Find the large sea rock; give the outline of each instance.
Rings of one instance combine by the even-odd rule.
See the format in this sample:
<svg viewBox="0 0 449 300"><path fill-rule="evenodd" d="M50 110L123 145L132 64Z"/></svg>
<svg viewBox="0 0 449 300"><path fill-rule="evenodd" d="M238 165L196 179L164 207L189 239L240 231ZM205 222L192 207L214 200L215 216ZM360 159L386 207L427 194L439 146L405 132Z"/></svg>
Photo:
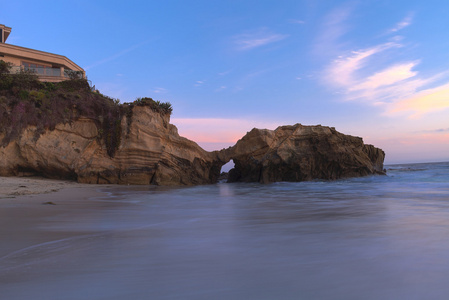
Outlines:
<svg viewBox="0 0 449 300"><path fill-rule="evenodd" d="M281 126L275 130L253 129L232 147L220 151L206 152L194 142L180 136L175 126L169 123L170 118L169 114L161 114L146 106L133 106L132 117L124 116L121 121L120 143L113 156L109 155L98 128L94 120L82 117L70 123L58 124L55 129L36 134L36 128L32 126L27 128L15 139L5 146L0 146L0 176L18 176L39 175L51 178L73 179L83 183L101 184L106 183L120 184L191 185L216 183L223 165L233 158L236 167L229 173L229 181L269 183L279 181L299 181L317 179L334 179L363 176L374 174L383 174L384 152L380 149L364 144L361 138L342 134L332 128L321 126L305 126L298 124L291 126Z"/></svg>
<svg viewBox="0 0 449 300"><path fill-rule="evenodd" d="M304 181L316 179L331 180L352 177L357 177L375 174L384 174L383 165L385 154L382 150L371 145L364 144L362 138L343 134L338 132L333 127L317 126L304 126L300 124L290 126L280 126L276 130L254 129L249 132L232 147L222 151L222 160L233 159L235 166L229 173L228 182L258 182L265 183L283 181Z"/></svg>

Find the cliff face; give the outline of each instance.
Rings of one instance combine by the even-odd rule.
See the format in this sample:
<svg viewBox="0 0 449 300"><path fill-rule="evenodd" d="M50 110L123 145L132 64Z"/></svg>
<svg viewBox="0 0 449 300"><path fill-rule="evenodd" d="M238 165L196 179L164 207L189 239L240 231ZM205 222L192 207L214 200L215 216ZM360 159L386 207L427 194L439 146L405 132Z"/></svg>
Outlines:
<svg viewBox="0 0 449 300"><path fill-rule="evenodd" d="M99 131L93 120L82 117L71 124L58 124L54 131L47 131L36 140L35 135L36 127L28 127L20 136L5 147L0 147L0 176L14 176L32 174L37 174L52 178L71 178L83 183L155 184L162 185L181 185L204 184L216 182L222 164L216 160L214 154L205 151L195 143L178 135L177 128L169 123L169 115L160 114L145 106L135 106L132 111L132 118L124 117L121 121L121 142L113 157L108 156L106 149L99 138Z"/></svg>
<svg viewBox="0 0 449 300"><path fill-rule="evenodd" d="M81 117L71 123L59 124L52 130L47 130L41 135L34 126L27 127L19 136L4 147L0 147L0 176L42 175L51 178L73 179L83 183L145 184L168 185L189 185L215 183L224 164L233 159L236 167L229 173L229 181L253 182L300 181L316 179L334 179L363 176L374 174L383 174L384 151L373 146L364 144L361 138L341 134L332 128L320 126L303 126L299 124L291 126L281 126L275 130L255 129L248 133L232 147L219 151L207 152L190 140L180 137L175 126L169 123L169 114L161 114L146 106L134 106L131 113L124 116L119 121L119 143L112 158L105 145L108 140L93 119Z"/></svg>
<svg viewBox="0 0 449 300"><path fill-rule="evenodd" d="M341 134L333 128L321 126L304 126L300 124L291 126L282 126L273 131L269 130L254 129L248 133L232 147L225 150L221 153L223 159L232 158L236 166L229 173L229 182L258 182L265 183L281 181L302 181L316 179L335 179L364 176L374 174L383 174L384 151L371 145L364 145L362 138Z"/></svg>

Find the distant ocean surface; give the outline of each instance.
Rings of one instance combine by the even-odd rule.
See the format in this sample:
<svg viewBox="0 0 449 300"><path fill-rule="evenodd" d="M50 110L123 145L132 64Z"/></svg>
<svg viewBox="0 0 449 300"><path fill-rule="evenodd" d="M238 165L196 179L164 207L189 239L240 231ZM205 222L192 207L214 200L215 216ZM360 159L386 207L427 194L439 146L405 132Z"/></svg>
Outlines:
<svg viewBox="0 0 449 300"><path fill-rule="evenodd" d="M386 165L388 176L374 176L343 180L267 184L221 184L180 188L148 187L119 187L106 190L109 196L90 200L94 205L82 211L51 216L38 230L51 233L67 233L67 237L18 251L0 259L0 299L9 299L271 299L449 299L449 163Z"/></svg>

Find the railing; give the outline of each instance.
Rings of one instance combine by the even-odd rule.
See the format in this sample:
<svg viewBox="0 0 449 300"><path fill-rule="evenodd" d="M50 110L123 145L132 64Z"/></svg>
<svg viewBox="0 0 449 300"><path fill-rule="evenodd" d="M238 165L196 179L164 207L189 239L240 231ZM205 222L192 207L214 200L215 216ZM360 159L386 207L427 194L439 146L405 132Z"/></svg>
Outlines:
<svg viewBox="0 0 449 300"><path fill-rule="evenodd" d="M13 73L20 73L21 70L29 70L33 72L37 75L47 76L56 77L67 77L68 79L68 75L64 72L63 71L61 75L61 69L59 68L39 67L29 67L17 66L13 66L10 72Z"/></svg>

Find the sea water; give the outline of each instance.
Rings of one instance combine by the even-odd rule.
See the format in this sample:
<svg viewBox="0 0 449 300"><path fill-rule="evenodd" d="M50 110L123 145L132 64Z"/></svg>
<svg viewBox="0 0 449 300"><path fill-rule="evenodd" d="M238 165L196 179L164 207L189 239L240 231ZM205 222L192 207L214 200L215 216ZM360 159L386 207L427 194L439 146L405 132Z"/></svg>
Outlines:
<svg viewBox="0 0 449 300"><path fill-rule="evenodd" d="M208 185L182 188L147 187L113 188L106 190L107 196L90 200L94 205L83 210L49 217L38 229L43 232L63 234L59 238L18 250L0 258L0 299L449 299L449 162L387 166L388 176L373 176L343 180L269 184L241 183Z"/></svg>

